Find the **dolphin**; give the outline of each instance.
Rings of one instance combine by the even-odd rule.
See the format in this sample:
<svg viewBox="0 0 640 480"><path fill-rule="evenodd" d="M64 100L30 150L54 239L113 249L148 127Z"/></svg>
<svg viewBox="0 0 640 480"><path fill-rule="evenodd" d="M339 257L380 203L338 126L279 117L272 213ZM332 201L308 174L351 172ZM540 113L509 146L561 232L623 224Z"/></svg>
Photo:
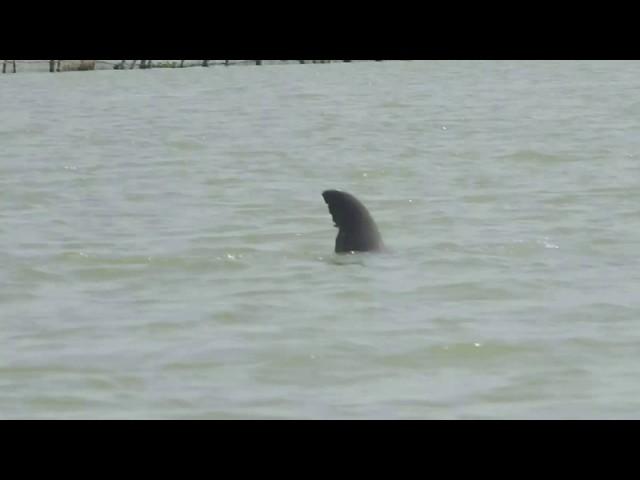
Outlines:
<svg viewBox="0 0 640 480"><path fill-rule="evenodd" d="M334 221L334 226L339 229L335 244L335 253L380 251L384 249L384 245L376 223L364 205L354 196L346 192L335 190L326 190L322 194Z"/></svg>

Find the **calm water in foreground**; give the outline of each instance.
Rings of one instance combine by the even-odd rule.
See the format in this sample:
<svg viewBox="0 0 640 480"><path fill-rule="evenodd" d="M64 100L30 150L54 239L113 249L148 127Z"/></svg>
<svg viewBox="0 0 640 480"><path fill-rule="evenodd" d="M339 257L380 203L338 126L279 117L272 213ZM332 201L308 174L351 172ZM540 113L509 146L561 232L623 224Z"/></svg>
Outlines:
<svg viewBox="0 0 640 480"><path fill-rule="evenodd" d="M640 62L505 62L397 62L0 75L0 418L640 418ZM320 194L330 187L356 194L371 211L391 252L385 255L333 255L335 228Z"/></svg>

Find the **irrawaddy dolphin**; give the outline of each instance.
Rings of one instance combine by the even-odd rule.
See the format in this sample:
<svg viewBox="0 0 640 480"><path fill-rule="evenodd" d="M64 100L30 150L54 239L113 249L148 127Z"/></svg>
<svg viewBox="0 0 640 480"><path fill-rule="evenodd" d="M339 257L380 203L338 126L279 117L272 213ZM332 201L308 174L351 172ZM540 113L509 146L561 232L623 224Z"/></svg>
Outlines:
<svg viewBox="0 0 640 480"><path fill-rule="evenodd" d="M364 205L352 195L346 192L335 190L326 190L322 194L334 221L334 225L339 229L335 244L335 253L379 251L384 249L384 245L376 223Z"/></svg>

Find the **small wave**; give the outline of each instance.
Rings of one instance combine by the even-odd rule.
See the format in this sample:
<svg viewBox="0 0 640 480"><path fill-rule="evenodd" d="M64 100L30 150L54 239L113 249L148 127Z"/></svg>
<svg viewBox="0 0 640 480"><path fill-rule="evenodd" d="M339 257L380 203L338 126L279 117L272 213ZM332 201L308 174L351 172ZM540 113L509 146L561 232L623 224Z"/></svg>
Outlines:
<svg viewBox="0 0 640 480"><path fill-rule="evenodd" d="M509 161L528 162L546 164L562 163L575 161L576 159L570 155L562 154L550 154L535 150L530 150L526 149L507 154L498 156L497 158L502 160Z"/></svg>

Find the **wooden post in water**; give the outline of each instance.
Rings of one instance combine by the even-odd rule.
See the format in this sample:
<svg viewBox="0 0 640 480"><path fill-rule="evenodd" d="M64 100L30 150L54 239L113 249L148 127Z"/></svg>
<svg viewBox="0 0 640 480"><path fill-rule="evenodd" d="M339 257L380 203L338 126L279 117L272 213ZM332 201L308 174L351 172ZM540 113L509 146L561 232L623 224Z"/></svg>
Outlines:
<svg viewBox="0 0 640 480"><path fill-rule="evenodd" d="M262 65L262 60L256 60L256 65Z"/></svg>
<svg viewBox="0 0 640 480"><path fill-rule="evenodd" d="M184 65L184 61L186 60L181 60L180 63L180 68L183 68Z"/></svg>
<svg viewBox="0 0 640 480"><path fill-rule="evenodd" d="M9 62L8 60L4 60L3 62L2 71L3 74L6 73L6 67L8 62ZM13 69L13 73L16 73L16 61L14 60L9 61L12 63Z"/></svg>
<svg viewBox="0 0 640 480"><path fill-rule="evenodd" d="M208 67L209 65L209 60L203 60L202 67Z"/></svg>
<svg viewBox="0 0 640 480"><path fill-rule="evenodd" d="M60 72L61 66L61 60L57 60L56 71L56 72Z"/></svg>
<svg viewBox="0 0 640 480"><path fill-rule="evenodd" d="M55 60L49 60L49 72L52 73L55 71Z"/></svg>
<svg viewBox="0 0 640 480"><path fill-rule="evenodd" d="M134 69L135 65L137 61L138 60L132 60L132 65L131 63L130 69Z"/></svg>

